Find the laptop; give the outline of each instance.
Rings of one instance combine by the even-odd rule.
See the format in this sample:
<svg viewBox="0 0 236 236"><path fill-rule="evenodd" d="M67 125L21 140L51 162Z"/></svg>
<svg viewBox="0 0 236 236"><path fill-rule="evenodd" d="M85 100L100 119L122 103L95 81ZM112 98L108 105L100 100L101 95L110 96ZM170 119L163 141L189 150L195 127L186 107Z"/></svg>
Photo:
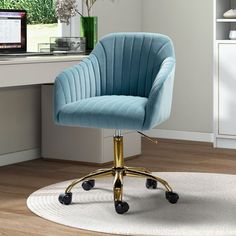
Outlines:
<svg viewBox="0 0 236 236"><path fill-rule="evenodd" d="M0 56L6 57L13 56L29 56L48 55L52 55L52 53L31 52L27 52L27 12L24 10L12 10L0 9Z"/></svg>

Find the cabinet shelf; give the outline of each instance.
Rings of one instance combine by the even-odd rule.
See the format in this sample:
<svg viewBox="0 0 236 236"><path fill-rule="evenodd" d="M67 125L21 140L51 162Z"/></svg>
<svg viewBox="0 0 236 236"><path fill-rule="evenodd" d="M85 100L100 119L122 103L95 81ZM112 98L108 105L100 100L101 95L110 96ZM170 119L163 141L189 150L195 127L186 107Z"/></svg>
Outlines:
<svg viewBox="0 0 236 236"><path fill-rule="evenodd" d="M218 23L228 23L226 22L231 23L236 23L236 19L228 19L220 18L216 20Z"/></svg>
<svg viewBox="0 0 236 236"><path fill-rule="evenodd" d="M232 40L228 39L229 40L216 40L216 43L220 43L229 44L236 44L236 40Z"/></svg>

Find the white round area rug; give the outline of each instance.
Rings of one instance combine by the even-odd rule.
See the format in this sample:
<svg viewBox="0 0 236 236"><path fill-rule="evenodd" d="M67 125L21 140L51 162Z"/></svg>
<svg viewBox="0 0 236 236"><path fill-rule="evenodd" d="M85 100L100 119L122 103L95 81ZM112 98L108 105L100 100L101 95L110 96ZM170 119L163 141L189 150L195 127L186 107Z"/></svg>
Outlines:
<svg viewBox="0 0 236 236"><path fill-rule="evenodd" d="M158 189L152 190L145 189L145 179L139 179L126 177L124 180L124 200L128 202L130 207L129 211L123 215L118 215L114 209L112 187L112 178L96 181L95 188L89 191L84 191L80 186L73 188L73 200L72 204L68 206L62 205L58 202L58 195L64 191L70 181L55 184L39 190L30 195L27 201L27 205L31 211L40 216L51 221L72 227L88 230L114 234L129 235L193 236L196 235L202 236L221 235L225 236L229 235L236 236L236 175L213 174L203 173L168 173L154 173L168 181L180 196L178 203L173 205L168 202L165 198L165 193L160 183Z"/></svg>

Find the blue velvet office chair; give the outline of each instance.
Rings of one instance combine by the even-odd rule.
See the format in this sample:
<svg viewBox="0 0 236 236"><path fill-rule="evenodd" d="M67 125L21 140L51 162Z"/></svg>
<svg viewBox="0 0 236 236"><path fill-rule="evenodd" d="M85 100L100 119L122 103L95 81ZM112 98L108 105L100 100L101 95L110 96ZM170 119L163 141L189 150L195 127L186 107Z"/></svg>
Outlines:
<svg viewBox="0 0 236 236"><path fill-rule="evenodd" d="M128 203L122 200L123 190L123 177L125 176L146 178L146 188L157 188L157 182L159 182L166 188L166 199L173 204L177 202L179 197L165 180L152 175L149 171L144 168L134 168L124 166L123 149L123 138L120 131L125 129L138 131L149 130L164 121L169 117L171 109L175 64L175 60L174 49L171 40L166 36L158 34L144 33L115 33L104 37L98 43L95 48L89 56L77 65L65 70L56 78L54 90L54 112L55 122L60 125L115 129L114 144L114 165L112 168L100 169L91 173L86 176L72 182L67 188L64 193L59 196L59 200L62 204L69 205L72 201L72 188L82 181L82 188L87 191L93 188L97 177L114 176L114 185L113 187L115 208L117 213L122 214L128 211L129 207Z"/></svg>

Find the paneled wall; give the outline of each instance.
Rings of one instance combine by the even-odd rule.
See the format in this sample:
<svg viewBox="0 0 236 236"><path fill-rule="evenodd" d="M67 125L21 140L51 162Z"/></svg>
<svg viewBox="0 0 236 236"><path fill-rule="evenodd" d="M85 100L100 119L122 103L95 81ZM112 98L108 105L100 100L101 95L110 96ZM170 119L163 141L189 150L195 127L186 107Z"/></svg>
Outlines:
<svg viewBox="0 0 236 236"><path fill-rule="evenodd" d="M98 20L99 36L100 37L112 32L121 32L130 31L134 32L137 31L141 31L142 19L142 0L98 0L94 6L93 15L98 16Z"/></svg>
<svg viewBox="0 0 236 236"><path fill-rule="evenodd" d="M142 30L145 31L162 33L170 36L173 40L175 47L177 63L176 68L176 72L173 101L172 114L169 120L158 128L181 131L187 131L209 133L213 133L213 43L213 1L207 0L151 0L143 1L143 5Z"/></svg>

